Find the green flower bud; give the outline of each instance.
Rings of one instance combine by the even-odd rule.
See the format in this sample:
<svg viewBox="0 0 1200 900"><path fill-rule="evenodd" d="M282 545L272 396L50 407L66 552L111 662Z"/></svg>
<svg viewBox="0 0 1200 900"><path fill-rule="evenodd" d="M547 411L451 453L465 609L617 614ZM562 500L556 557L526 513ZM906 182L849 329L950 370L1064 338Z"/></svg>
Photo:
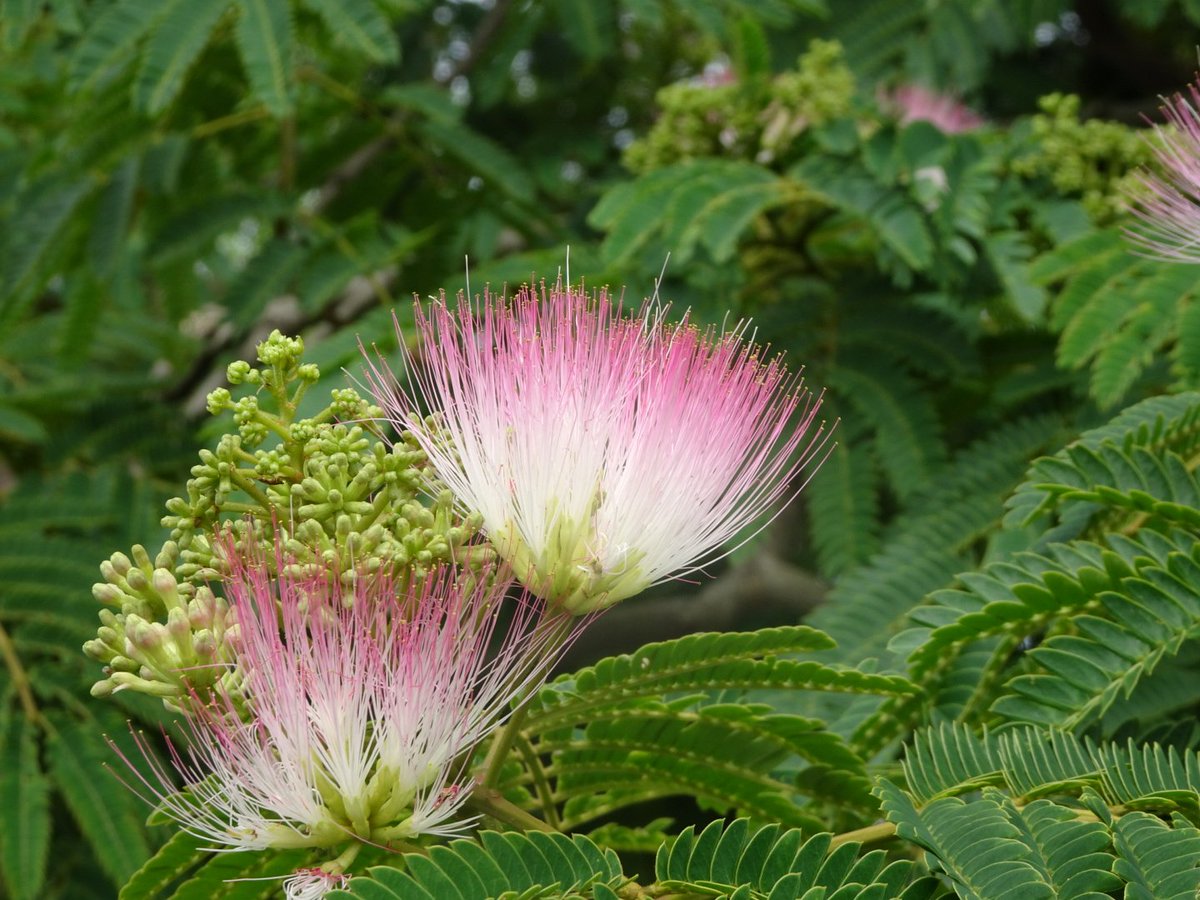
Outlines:
<svg viewBox="0 0 1200 900"><path fill-rule="evenodd" d="M95 583L92 588L93 597L99 602L107 604L118 608L122 605L124 594L117 585L110 583Z"/></svg>
<svg viewBox="0 0 1200 900"><path fill-rule="evenodd" d="M167 636L164 628L156 623L149 622L137 615L128 615L125 624L126 642L138 650L149 653L159 650ZM134 649L127 649L127 655L134 656L138 655Z"/></svg>
<svg viewBox="0 0 1200 900"><path fill-rule="evenodd" d="M229 382L234 385L239 385L245 382L257 382L258 378L251 379L251 373L258 375L248 362L239 360L229 364L226 371L226 377Z"/></svg>
<svg viewBox="0 0 1200 900"><path fill-rule="evenodd" d="M181 606L170 609L167 619L167 631L176 644L182 647L190 644L191 634L191 625L186 611Z"/></svg>
<svg viewBox="0 0 1200 900"><path fill-rule="evenodd" d="M146 549L141 544L135 544L132 548L132 555L134 564L140 569L144 571L152 570L152 563Z"/></svg>
<svg viewBox="0 0 1200 900"><path fill-rule="evenodd" d="M106 663L114 655L114 651L102 641L97 639L87 640L83 645L83 650L85 654L99 662Z"/></svg>
<svg viewBox="0 0 1200 900"><path fill-rule="evenodd" d="M208 394L206 400L206 408L209 413L213 415L217 415L231 406L232 401L230 392L224 387L215 389Z"/></svg>
<svg viewBox="0 0 1200 900"><path fill-rule="evenodd" d="M148 590L150 585L145 573L140 569L131 569L126 576L126 581L130 589L135 592L140 593Z"/></svg>
<svg viewBox="0 0 1200 900"><path fill-rule="evenodd" d="M193 648L198 658L203 661L212 661L216 655L217 649L217 641L212 632L206 629L202 629L194 633L192 637Z"/></svg>

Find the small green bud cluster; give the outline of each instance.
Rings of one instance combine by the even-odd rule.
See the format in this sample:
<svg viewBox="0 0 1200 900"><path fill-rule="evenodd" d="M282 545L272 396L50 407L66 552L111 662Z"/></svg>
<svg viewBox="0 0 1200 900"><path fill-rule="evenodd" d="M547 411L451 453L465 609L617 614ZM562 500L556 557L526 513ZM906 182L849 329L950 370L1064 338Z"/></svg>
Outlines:
<svg viewBox="0 0 1200 900"><path fill-rule="evenodd" d="M781 73L772 83L772 99L760 118L764 124L758 161L767 162L784 152L795 137L810 126L820 125L845 115L849 112L855 91L854 75L845 63L841 45L835 41L812 40L806 53L800 56L796 70Z"/></svg>
<svg viewBox="0 0 1200 900"><path fill-rule="evenodd" d="M846 65L839 42L814 40L799 58L796 69L782 73L766 82L735 82L719 84L680 82L661 89L656 96L661 115L648 134L628 147L624 161L633 172L643 173L688 160L712 157L751 159L764 163L781 156L803 130L848 114L855 91L854 75Z"/></svg>
<svg viewBox="0 0 1200 900"><path fill-rule="evenodd" d="M1029 178L1045 177L1063 194L1079 196L1090 217L1098 224L1109 224L1123 212L1126 202L1125 197L1139 167L1151 161L1152 151L1139 131L1119 123L1101 120L1080 121L1080 98L1075 95L1054 93L1039 99L1041 113L1032 117L1031 123L1034 139L1031 152L1013 162L1014 173Z"/></svg>
<svg viewBox="0 0 1200 900"><path fill-rule="evenodd" d="M132 547L132 558L118 551L100 565L104 581L93 585L93 596L106 607L99 612L101 623L96 638L85 643L84 652L104 665L105 677L92 687L93 696L102 697L126 688L161 697L174 708L194 693L203 696L225 672L226 638L233 623L226 603L207 587L178 581L174 573L179 555L178 545L168 540L153 562L142 545Z"/></svg>
<svg viewBox="0 0 1200 900"><path fill-rule="evenodd" d="M100 566L106 582L96 585L95 597L117 611L104 609L98 637L85 646L86 653L104 664L106 677L93 688L98 697L124 687L160 696L172 704L191 690L204 692L221 676L233 683L237 673L223 673L223 639L228 625L226 604L205 585L223 576L226 566L211 536L226 528L234 540L258 543L266 560L273 561L276 530L285 534L291 564L335 572L347 582L363 572L388 571L400 585L443 561L471 565L490 557L492 550L477 539L483 522L477 515L463 516L447 490L435 481L412 434L388 444L373 424L383 414L351 388L333 389L328 406L308 418L296 417L301 400L320 374L316 366L302 363L303 341L275 332L257 347L258 368L243 360L230 364L226 373L231 386L251 386L255 392L237 399L227 387L211 391L206 402L210 414L232 413L235 431L221 436L213 450L201 449L184 496L169 500L163 524L172 534L153 566L143 548L134 549L134 563L119 553Z"/></svg>

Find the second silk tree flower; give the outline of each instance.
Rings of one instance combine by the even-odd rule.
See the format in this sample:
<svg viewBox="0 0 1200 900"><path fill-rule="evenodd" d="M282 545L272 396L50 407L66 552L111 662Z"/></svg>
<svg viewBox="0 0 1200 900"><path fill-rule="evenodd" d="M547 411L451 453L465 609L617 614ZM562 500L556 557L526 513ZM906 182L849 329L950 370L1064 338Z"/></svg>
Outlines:
<svg viewBox="0 0 1200 900"><path fill-rule="evenodd" d="M722 555L727 542L798 487L795 477L820 459L828 434L815 420L820 402L805 390L801 378L747 339L742 326L727 332L699 329L687 320L671 326L652 302L631 315L603 290L591 295L559 284L549 289L523 289L510 299L485 293L481 300L436 301L428 314L417 308L421 361L412 366L417 389L437 416L423 421L413 399L387 369L372 362L367 373L377 400L397 426L415 433L438 475L468 509L481 513L490 541L531 589L578 614L604 608L667 578L692 572Z"/></svg>
<svg viewBox="0 0 1200 900"><path fill-rule="evenodd" d="M154 771L138 778L164 811L206 841L236 849L305 847L332 848L362 842L385 845L426 835L451 835L465 827L460 811L469 794L466 770L473 748L505 717L513 700L541 681L567 639L562 614L546 616L544 603L524 596L511 617L499 618L506 583L443 569L398 594L390 578L360 574L349 589L325 574L297 575L285 564L276 577L262 561L234 556L226 590L237 619L233 687L217 691L209 701L194 697L185 720L188 750L174 753L174 766L185 780L186 793L174 793L170 774L145 754ZM313 870L296 874L296 896L311 892L337 874Z"/></svg>

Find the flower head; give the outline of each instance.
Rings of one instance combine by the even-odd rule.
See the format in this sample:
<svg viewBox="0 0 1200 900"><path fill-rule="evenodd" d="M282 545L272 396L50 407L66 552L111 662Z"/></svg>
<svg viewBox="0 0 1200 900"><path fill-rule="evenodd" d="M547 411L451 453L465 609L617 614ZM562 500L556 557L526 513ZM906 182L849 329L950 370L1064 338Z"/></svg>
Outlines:
<svg viewBox="0 0 1200 900"><path fill-rule="evenodd" d="M232 634L240 689L220 691L207 703L194 696L185 725L189 745L184 753L171 747L174 768L184 777L186 792L175 794L169 774L141 742L151 773L135 775L161 809L201 838L235 849L307 847L331 848L357 841L381 844L427 835L453 835L471 823L461 821L470 752L508 712L511 701L541 679L565 644L562 616L545 616L545 605L526 596L519 601L503 638L493 639L508 582L441 569L398 594L390 577L362 574L347 588L335 577L294 574L304 569L276 559L277 577L263 560L232 555L226 588L237 622ZM316 881L300 879L311 892Z"/></svg>
<svg viewBox="0 0 1200 900"><path fill-rule="evenodd" d="M941 94L916 84L906 84L882 95L883 104L892 109L901 124L908 124L915 121L927 121L946 134L960 133L980 127L985 122L983 118L950 95Z"/></svg>
<svg viewBox="0 0 1200 900"><path fill-rule="evenodd" d="M1163 260L1195 263L1200 262L1200 109L1200 82L1190 85L1189 97L1181 93L1164 100L1162 111L1169 127L1155 126L1154 153L1163 174L1139 173L1131 212L1139 222L1125 233L1146 255Z"/></svg>
<svg viewBox="0 0 1200 900"><path fill-rule="evenodd" d="M431 428L390 371L371 362L367 374L377 401L398 427L413 431L438 475L468 509L479 512L491 542L527 586L576 613L603 608L671 576L692 572L723 555L723 545L790 491L789 482L818 458L827 443L827 430L815 424L819 404L778 358L766 359L740 325L727 333L699 329L688 321L667 326L661 310L649 303L630 316L603 290L591 296L560 283L548 290L521 289L511 300L486 293L476 306L460 296L456 306L441 298L427 314L417 308L423 365L413 365L418 390L438 412Z"/></svg>

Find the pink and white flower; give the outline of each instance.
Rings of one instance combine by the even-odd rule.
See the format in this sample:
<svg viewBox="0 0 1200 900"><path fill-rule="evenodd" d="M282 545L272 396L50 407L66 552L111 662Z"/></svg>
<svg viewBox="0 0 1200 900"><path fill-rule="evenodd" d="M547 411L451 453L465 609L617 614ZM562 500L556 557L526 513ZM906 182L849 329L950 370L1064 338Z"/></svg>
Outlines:
<svg viewBox="0 0 1200 900"><path fill-rule="evenodd" d="M985 124L985 119L950 95L939 93L917 84L906 84L879 95L882 103L893 111L901 125L917 121L927 121L947 135L973 130Z"/></svg>
<svg viewBox="0 0 1200 900"><path fill-rule="evenodd" d="M442 568L399 594L389 576L360 574L349 588L324 575L302 575L279 559L277 578L262 561L229 554L232 571L225 590L238 624L231 630L239 688L219 691L209 703L194 698L184 725L189 742L185 752L171 747L173 766L184 779L185 793L176 793L171 774L138 738L151 771L145 775L131 764L144 795L190 832L223 848L242 849L344 846L356 841L383 845L424 835L454 836L472 823L461 815L470 792L467 768L473 748L509 714L511 701L541 681L569 638L574 624L527 594L520 598L502 639L495 631L508 582ZM308 896L337 875L304 870L295 876L293 896Z"/></svg>
<svg viewBox="0 0 1200 900"><path fill-rule="evenodd" d="M1162 111L1169 127L1155 126L1154 152L1161 169L1161 174L1142 172L1139 176L1140 187L1132 199L1131 211L1138 221L1136 226L1126 230L1126 235L1146 256L1169 261L1200 263L1200 108L1200 83L1192 83L1187 96L1181 93L1164 100Z"/></svg>
<svg viewBox="0 0 1200 900"><path fill-rule="evenodd" d="M744 323L728 331L700 330L687 319L668 326L662 309L649 301L631 316L604 289L592 295L558 284L548 290L521 289L511 300L487 293L474 305L460 295L456 306L441 297L427 314L417 306L422 365L410 362L419 395L437 412L432 428L422 419L415 400L384 365L369 361L367 377L377 402L397 427L413 431L437 474L467 509L481 514L490 541L526 585L577 614L603 608L670 577L694 572L727 553L726 544L780 500L798 494L797 475L812 469L828 445L828 431L815 421L820 403L782 363L748 340Z"/></svg>

